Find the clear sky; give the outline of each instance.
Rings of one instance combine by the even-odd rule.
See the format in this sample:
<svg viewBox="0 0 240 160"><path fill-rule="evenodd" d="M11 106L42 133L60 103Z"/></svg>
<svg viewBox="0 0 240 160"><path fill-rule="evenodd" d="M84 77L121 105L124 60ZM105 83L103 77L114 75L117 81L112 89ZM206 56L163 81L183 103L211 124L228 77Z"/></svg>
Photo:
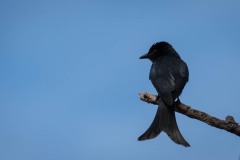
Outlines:
<svg viewBox="0 0 240 160"><path fill-rule="evenodd" d="M150 1L108 0L104 1L50 0L0 0L0 129L0 160L107 160L186 159L203 160L201 159L237 160L240 156L240 138L223 130L217 129L206 124L176 113L179 128L191 147L185 148L172 142L165 133L152 140L140 142L136 139L150 126L156 111L156 106L139 101L138 92L145 91L152 93L157 93L148 78L151 62L146 60L139 60L140 56L148 51L152 44L159 41L166 41L171 43L188 65L190 72L190 80L185 88L181 97L181 101L195 108L206 112L224 120L227 115L233 115L236 121L240 122L240 107L239 103L240 75L240 2L231 0L175 1Z"/></svg>

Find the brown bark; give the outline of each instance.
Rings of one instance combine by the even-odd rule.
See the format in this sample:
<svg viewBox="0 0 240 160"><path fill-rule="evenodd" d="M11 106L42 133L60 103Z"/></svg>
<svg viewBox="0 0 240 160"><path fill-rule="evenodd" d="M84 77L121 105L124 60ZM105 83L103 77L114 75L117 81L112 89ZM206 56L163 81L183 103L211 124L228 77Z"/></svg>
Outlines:
<svg viewBox="0 0 240 160"><path fill-rule="evenodd" d="M181 101L176 101L174 105L175 107L175 111L191 118L199 120L212 126L217 128L225 130L238 136L240 136L240 126L239 124L235 122L234 118L231 116L227 116L225 120L222 120L212 116L204 112L194 109L187 105L180 102ZM157 105L157 96L152 94L151 94L144 92L146 93L139 93L140 99L146 102L151 103Z"/></svg>

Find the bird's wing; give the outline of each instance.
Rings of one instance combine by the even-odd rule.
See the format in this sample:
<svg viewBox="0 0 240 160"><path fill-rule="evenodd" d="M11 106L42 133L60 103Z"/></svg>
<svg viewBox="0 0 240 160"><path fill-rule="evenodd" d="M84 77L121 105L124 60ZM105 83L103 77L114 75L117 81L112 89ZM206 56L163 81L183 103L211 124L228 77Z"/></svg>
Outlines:
<svg viewBox="0 0 240 160"><path fill-rule="evenodd" d="M162 68L156 67L158 68L153 68L150 74L150 79L156 89L158 93L158 94L165 103L170 106L173 104L173 100L172 93L175 89L175 80L171 72L166 72L161 69ZM156 73L151 73L154 72ZM155 70L157 71L154 71Z"/></svg>

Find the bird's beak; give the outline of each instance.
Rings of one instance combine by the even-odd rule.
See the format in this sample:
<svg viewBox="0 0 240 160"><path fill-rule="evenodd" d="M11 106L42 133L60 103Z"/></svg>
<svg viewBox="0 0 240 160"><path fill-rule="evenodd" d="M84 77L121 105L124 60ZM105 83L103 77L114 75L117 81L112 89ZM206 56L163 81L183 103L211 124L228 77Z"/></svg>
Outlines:
<svg viewBox="0 0 240 160"><path fill-rule="evenodd" d="M143 55L138 59L145 59L149 58L149 57L148 53Z"/></svg>

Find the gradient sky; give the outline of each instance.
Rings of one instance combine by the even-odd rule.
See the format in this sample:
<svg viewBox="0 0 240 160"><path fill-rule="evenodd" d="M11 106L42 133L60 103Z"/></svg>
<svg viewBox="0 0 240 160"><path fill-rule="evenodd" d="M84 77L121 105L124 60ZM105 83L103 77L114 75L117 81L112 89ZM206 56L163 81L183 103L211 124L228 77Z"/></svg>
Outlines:
<svg viewBox="0 0 240 160"><path fill-rule="evenodd" d="M156 106L139 101L138 92L145 91L152 93L157 93L148 78L151 61L137 59L144 53L147 52L152 44L159 41L166 41L171 43L188 65L190 73L190 80L185 88L181 97L181 101L193 107L222 119L229 115L234 116L236 121L240 123L240 107L239 103L240 75L240 1L224 0L206 0L195 2L188 0L184 1L120 1L46 0L0 0L0 127L0 160L106 160L187 159L201 160L206 159L229 160L238 160L240 156L240 139L235 135L182 115L176 114L179 127L186 140L190 143L191 148L185 148L172 142L164 132L155 139L138 143L137 138L150 126L156 111Z"/></svg>

